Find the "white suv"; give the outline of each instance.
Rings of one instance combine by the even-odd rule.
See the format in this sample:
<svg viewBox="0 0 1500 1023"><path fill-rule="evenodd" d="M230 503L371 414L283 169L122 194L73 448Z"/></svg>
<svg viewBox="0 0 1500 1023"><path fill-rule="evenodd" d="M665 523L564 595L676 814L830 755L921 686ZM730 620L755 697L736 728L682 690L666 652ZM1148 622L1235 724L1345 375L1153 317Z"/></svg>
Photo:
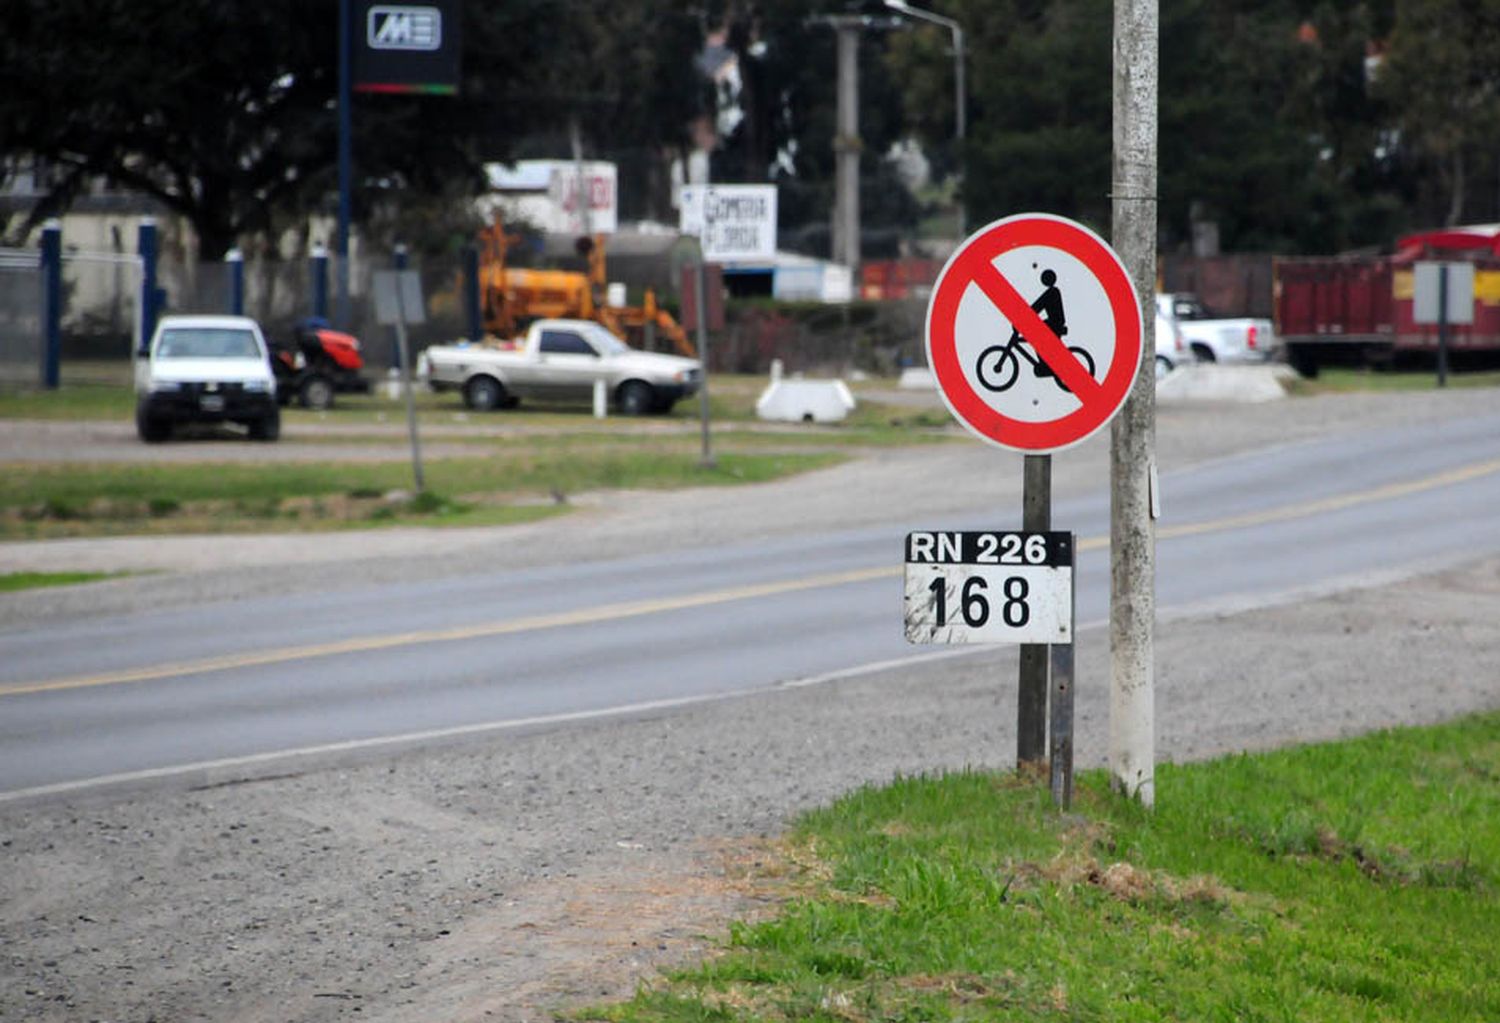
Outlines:
<svg viewBox="0 0 1500 1023"><path fill-rule="evenodd" d="M165 316L159 322L145 358L136 362L136 421L139 437L150 444L167 440L177 424L192 422L237 422L246 425L253 440L274 441L280 434L280 415L268 348L256 321L242 316Z"/></svg>

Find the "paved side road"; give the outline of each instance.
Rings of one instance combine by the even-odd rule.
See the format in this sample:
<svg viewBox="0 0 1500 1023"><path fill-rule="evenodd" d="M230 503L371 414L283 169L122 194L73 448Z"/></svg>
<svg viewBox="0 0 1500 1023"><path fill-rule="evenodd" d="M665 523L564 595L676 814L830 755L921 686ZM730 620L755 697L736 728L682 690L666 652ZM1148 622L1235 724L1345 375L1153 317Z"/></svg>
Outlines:
<svg viewBox="0 0 1500 1023"><path fill-rule="evenodd" d="M11 571L129 571L148 574L86 586L36 590L0 597L0 628L23 627L30 621L196 604L202 601L376 584L541 565L563 558L600 559L787 534L965 512L986 506L1019 514L1022 459L966 439L946 445L877 450L837 468L767 484L682 491L569 495L577 510L563 519L512 527L465 529L394 529L297 535L136 537L0 543L0 565ZM1447 417L1492 413L1500 404L1496 390L1454 390L1443 393L1332 396L1247 405L1189 403L1158 407L1158 461L1164 473L1252 449L1310 440L1333 432L1417 424ZM1109 439L1108 431L1054 458L1054 494L1059 501L1108 484ZM280 451L319 451L320 444L252 445L240 442L208 446L277 459ZM66 458L72 434L42 429L38 443ZM155 457L158 448L119 438L120 457Z"/></svg>
<svg viewBox="0 0 1500 1023"><path fill-rule="evenodd" d="M755 887L741 881L792 814L893 774L1010 764L1014 749L1014 651L1002 649L800 688L755 694L670 713L531 734L501 733L455 748L407 753L355 765L287 762L258 781L224 784L202 777L172 789L28 806L0 804L0 1002L5 1020L463 1021L551 1019L552 1008L625 995L664 964L701 956L732 915L765 910ZM1165 623L1158 636L1158 728L1161 757L1176 760L1349 735L1379 727L1432 721L1500 706L1500 565L1500 559L1434 576L1252 614ZM1080 637L1078 748L1081 767L1100 763L1106 743L1108 638L1097 628Z"/></svg>

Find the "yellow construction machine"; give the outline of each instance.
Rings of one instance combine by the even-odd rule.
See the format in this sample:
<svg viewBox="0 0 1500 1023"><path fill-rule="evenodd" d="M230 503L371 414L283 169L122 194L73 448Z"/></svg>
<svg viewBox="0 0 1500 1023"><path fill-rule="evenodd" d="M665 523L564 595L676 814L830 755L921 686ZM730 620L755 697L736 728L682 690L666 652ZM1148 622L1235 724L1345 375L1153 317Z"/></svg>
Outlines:
<svg viewBox="0 0 1500 1023"><path fill-rule="evenodd" d="M596 321L634 347L653 350L659 337L668 341L682 354L695 358L697 350L671 314L657 306L654 292L647 288L642 306L611 306L603 300L607 281L603 235L580 241L579 250L588 259L588 272L510 268L507 264L507 252L519 239L506 233L499 217L492 225L480 231L479 285L483 325L487 333L506 339L514 337L532 321L541 318L569 318Z"/></svg>

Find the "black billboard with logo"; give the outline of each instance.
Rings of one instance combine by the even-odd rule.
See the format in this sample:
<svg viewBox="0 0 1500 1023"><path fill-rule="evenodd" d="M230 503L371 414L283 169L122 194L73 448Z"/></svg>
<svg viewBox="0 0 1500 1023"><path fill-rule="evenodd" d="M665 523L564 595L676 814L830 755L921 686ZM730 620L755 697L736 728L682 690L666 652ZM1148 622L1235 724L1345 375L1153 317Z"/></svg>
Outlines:
<svg viewBox="0 0 1500 1023"><path fill-rule="evenodd" d="M351 12L352 88L361 92L456 95L460 74L461 30L461 0L426 0L420 3L394 3L353 0Z"/></svg>

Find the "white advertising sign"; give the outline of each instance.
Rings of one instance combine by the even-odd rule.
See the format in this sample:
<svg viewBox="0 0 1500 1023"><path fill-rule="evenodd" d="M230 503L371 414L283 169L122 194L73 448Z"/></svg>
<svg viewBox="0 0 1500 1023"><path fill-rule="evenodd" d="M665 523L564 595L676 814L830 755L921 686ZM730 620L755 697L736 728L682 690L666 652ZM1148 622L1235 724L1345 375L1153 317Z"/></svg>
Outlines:
<svg viewBox="0 0 1500 1023"><path fill-rule="evenodd" d="M604 162L586 162L582 165L581 186L578 165L563 164L552 169L548 192L556 211L557 222L546 226L555 233L590 234L612 234L618 230L616 165ZM583 213L585 201L588 215L586 222Z"/></svg>
<svg viewBox="0 0 1500 1023"><path fill-rule="evenodd" d="M777 222L777 188L772 185L690 185L681 189L680 232L700 238L705 260L716 261L771 259L775 257Z"/></svg>

